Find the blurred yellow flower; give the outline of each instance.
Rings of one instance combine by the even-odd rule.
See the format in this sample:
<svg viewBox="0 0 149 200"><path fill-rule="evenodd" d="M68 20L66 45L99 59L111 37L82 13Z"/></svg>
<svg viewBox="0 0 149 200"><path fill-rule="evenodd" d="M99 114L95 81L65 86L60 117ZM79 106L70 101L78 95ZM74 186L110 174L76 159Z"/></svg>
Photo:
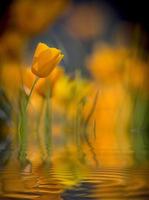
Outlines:
<svg viewBox="0 0 149 200"><path fill-rule="evenodd" d="M54 92L55 98L60 102L65 105L67 101L67 106L68 104L68 103L75 104L73 103L78 104L81 100L81 99L87 96L92 86L90 82L80 77L75 77L75 79L71 80L69 76L65 75L66 76L61 77L57 83Z"/></svg>
<svg viewBox="0 0 149 200"><path fill-rule="evenodd" d="M127 58L128 52L124 47L112 47L105 45L96 48L93 53L89 58L87 64L87 65L93 76L96 80L101 81L108 82L112 80L112 82L115 80L120 80L122 73L124 69L125 59Z"/></svg>
<svg viewBox="0 0 149 200"><path fill-rule="evenodd" d="M45 97L49 90L50 96L53 92L53 88L54 89L57 82L64 74L64 71L62 67L58 66L56 66L48 77L39 79L35 86L34 91L34 92L43 97ZM26 92L28 92L30 91L33 84L36 78L35 74L32 73L30 69L31 68L25 68L22 75L23 81L23 85Z"/></svg>
<svg viewBox="0 0 149 200"><path fill-rule="evenodd" d="M146 80L145 74L147 73L146 71L147 65L143 60L138 57L140 56L136 57L132 56L126 60L124 77L127 84L134 89L139 89L143 90L145 85L144 86L145 82L145 78Z"/></svg>
<svg viewBox="0 0 149 200"><path fill-rule="evenodd" d="M73 93L72 86L72 82L69 77L70 76L65 75L61 77L58 81L55 88L54 93L54 98L61 104L68 104L68 102L72 99Z"/></svg>
<svg viewBox="0 0 149 200"><path fill-rule="evenodd" d="M33 73L37 76L41 78L44 78L48 76L52 71L59 63L62 59L64 56L59 49L53 48L49 48L46 44L42 43L39 43L37 46L33 59L33 63L31 69Z"/></svg>
<svg viewBox="0 0 149 200"><path fill-rule="evenodd" d="M31 67L26 67L23 72L22 75L22 77L23 81L22 79L24 89L26 90L30 90L33 84L33 82L34 82L36 77L35 74L33 74L30 68Z"/></svg>
<svg viewBox="0 0 149 200"><path fill-rule="evenodd" d="M22 57L22 53L24 49L24 44L26 41L24 36L23 36L19 33L17 31L13 31L9 30L10 31L6 31L0 38L0 59L3 63L6 62L8 63L8 61L14 62L18 61L17 62L21 60Z"/></svg>
<svg viewBox="0 0 149 200"><path fill-rule="evenodd" d="M15 0L12 5L11 8L11 20L13 24L20 32L26 35L34 35L46 29L48 26L49 25L53 24L58 16L60 16L65 9L66 7L69 2L69 0L55 0L57 1L49 0L37 0L36 2L36 4L34 0Z"/></svg>
<svg viewBox="0 0 149 200"><path fill-rule="evenodd" d="M87 62L87 65L91 73L95 79L97 81L98 81L103 84L108 83L113 84L114 82L133 89L141 89L143 92L147 84L146 82L147 78L146 76L148 67L148 63L139 55L139 53L138 49L122 46L114 46L104 45L100 47L97 47L89 58Z"/></svg>
<svg viewBox="0 0 149 200"><path fill-rule="evenodd" d="M37 93L43 97L45 97L49 92L50 97L52 95L53 91L54 88L59 78L63 76L64 72L63 68L62 68L58 66L57 67L56 66L52 72L51 72L50 76L49 76L45 79L40 79L37 84L36 87L36 91L39 92Z"/></svg>
<svg viewBox="0 0 149 200"><path fill-rule="evenodd" d="M60 77L61 78L57 81L52 94L53 96L53 100L55 104L55 106L58 106L58 110L63 113L67 112L67 118L71 119L75 116L78 109L82 104L86 102L85 100L91 92L92 86L91 82L83 78L79 77L76 76L75 79L72 80L69 76L65 74L64 76ZM83 116L84 113L82 113ZM83 112L83 110L81 111Z"/></svg>

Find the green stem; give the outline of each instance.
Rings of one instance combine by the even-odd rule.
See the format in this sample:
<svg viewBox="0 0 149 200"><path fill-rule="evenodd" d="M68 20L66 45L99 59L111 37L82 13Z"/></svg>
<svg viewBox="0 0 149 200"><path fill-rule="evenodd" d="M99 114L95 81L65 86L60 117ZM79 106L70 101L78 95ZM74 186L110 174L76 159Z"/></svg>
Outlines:
<svg viewBox="0 0 149 200"><path fill-rule="evenodd" d="M95 97L94 96L94 101L92 105L91 109L85 121L86 127L88 125L89 121L93 114L96 107L97 102L99 93L99 91L97 91Z"/></svg>
<svg viewBox="0 0 149 200"><path fill-rule="evenodd" d="M25 109L26 111L28 106L32 93L33 93L33 90L35 86L39 79L39 77L36 77L36 78L31 88L27 101Z"/></svg>
<svg viewBox="0 0 149 200"><path fill-rule="evenodd" d="M21 109L20 115L18 131L19 137L19 159L22 163L26 162L27 158L26 160L27 152L26 154L27 146L27 109L32 93L35 86L39 78L37 76L33 84L29 95L26 101L26 97L24 93L22 93L21 98L21 104L20 111Z"/></svg>
<svg viewBox="0 0 149 200"><path fill-rule="evenodd" d="M83 161L84 162L85 157L85 153L83 151L82 146L81 148L82 144L82 134L83 128L82 130L83 126L82 128L83 123L82 125L83 120L82 116L79 114L82 113L84 105L84 103L82 103L82 100L78 105L77 107L75 123L76 123L75 129L76 141L77 150L79 158L79 160Z"/></svg>
<svg viewBox="0 0 149 200"><path fill-rule="evenodd" d="M18 130L19 138L19 160L24 163L27 159L26 160L27 153L26 155L27 141L27 118L25 110L26 100L24 94L22 94L21 99L20 111L19 124Z"/></svg>
<svg viewBox="0 0 149 200"><path fill-rule="evenodd" d="M51 149L52 147L51 148L52 140L51 142L52 138L52 114L51 116L52 110L50 109L52 109L50 97L50 91L48 91L46 97L45 117L45 127L44 138L47 156L48 161L49 161L51 154Z"/></svg>
<svg viewBox="0 0 149 200"><path fill-rule="evenodd" d="M41 141L40 136L40 124L44 109L44 99L42 99L42 103L40 109L40 110L36 119L36 131L35 129L37 136L36 134L37 140L37 142L39 146L42 158L43 158L44 154Z"/></svg>

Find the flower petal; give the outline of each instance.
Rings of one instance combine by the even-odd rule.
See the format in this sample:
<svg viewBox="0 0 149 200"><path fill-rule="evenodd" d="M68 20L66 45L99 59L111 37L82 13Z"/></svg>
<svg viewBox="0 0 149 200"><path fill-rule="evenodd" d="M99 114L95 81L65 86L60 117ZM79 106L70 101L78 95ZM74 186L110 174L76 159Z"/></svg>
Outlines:
<svg viewBox="0 0 149 200"><path fill-rule="evenodd" d="M43 43L39 43L37 47L36 48L34 55L35 59L37 57L43 52L48 49L50 48L45 44Z"/></svg>

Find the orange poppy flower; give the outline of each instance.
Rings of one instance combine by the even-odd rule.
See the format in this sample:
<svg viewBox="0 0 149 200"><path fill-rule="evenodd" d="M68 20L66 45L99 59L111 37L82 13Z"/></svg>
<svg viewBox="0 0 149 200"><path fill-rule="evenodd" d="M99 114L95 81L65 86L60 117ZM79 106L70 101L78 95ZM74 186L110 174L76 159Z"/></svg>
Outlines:
<svg viewBox="0 0 149 200"><path fill-rule="evenodd" d="M53 48L49 48L46 44L42 43L39 43L37 46L33 59L33 63L31 69L33 73L37 76L41 78L44 78L48 76L56 66L57 66L64 56L59 49Z"/></svg>

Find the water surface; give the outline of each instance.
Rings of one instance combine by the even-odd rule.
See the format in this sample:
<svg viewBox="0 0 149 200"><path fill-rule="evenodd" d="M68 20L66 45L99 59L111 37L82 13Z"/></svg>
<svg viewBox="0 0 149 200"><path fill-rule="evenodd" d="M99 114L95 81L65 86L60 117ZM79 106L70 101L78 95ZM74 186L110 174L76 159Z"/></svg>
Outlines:
<svg viewBox="0 0 149 200"><path fill-rule="evenodd" d="M134 165L130 167L104 167L99 165L98 167L92 166L91 165L87 167L82 164L64 163L64 166L57 164L58 165L50 164L41 164L39 165L28 163L22 167L16 162L12 160L12 161L1 167L0 172L0 200L29 200L33 199L50 200L149 200L149 168L147 163Z"/></svg>

